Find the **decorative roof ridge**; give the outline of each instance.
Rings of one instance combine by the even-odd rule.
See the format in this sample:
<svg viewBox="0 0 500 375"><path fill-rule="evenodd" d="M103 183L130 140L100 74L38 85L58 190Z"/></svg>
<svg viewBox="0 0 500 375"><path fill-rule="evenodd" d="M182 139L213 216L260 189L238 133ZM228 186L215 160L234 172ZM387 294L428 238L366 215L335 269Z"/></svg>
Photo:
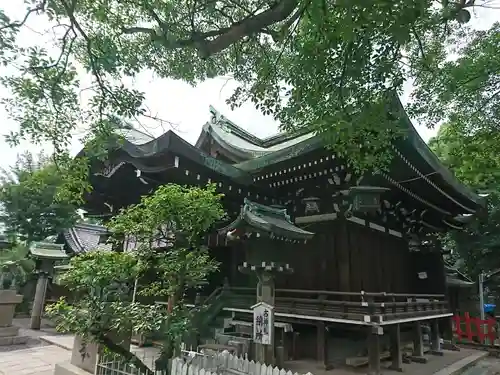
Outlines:
<svg viewBox="0 0 500 375"><path fill-rule="evenodd" d="M263 138L257 136L237 125L219 112L211 104L209 108L212 117L203 127L200 135L196 143L196 147L200 147L206 137L207 133L210 133L210 128L218 127L222 129L226 126L230 132L239 138L253 145L266 149L276 145L299 137L312 132L306 130L302 130L295 132L282 132ZM223 121L223 125L219 124Z"/></svg>
<svg viewBox="0 0 500 375"><path fill-rule="evenodd" d="M69 229L79 228L83 229L92 230L100 232L108 232L108 229L104 226L99 224L95 224L82 222L78 222L71 228Z"/></svg>
<svg viewBox="0 0 500 375"><path fill-rule="evenodd" d="M290 215L287 214L287 208L276 207L265 205L252 201L247 198L244 198L244 202L243 211L247 211L259 216L263 214L267 216L274 216L285 220L293 225L295 224L291 221Z"/></svg>
<svg viewBox="0 0 500 375"><path fill-rule="evenodd" d="M63 233L63 235L69 247L76 253L78 253L84 251L84 247L80 240L80 239L74 226Z"/></svg>
<svg viewBox="0 0 500 375"><path fill-rule="evenodd" d="M62 233L64 240L73 253L77 254L86 252L95 247L99 247L98 240L101 236L109 233L106 227L98 224L79 222L72 227L65 230ZM89 246L89 238L91 239Z"/></svg>

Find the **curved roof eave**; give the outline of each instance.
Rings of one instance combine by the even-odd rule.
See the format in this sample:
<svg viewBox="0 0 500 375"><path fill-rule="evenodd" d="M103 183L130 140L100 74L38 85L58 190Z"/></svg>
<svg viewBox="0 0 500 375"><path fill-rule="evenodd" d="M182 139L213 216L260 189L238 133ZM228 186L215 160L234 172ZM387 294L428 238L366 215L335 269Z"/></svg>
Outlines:
<svg viewBox="0 0 500 375"><path fill-rule="evenodd" d="M438 173L445 182L461 195L476 205L484 208L486 205L486 200L475 193L472 190L457 179L432 151L420 136L407 114L397 94L395 97L396 105L399 111L404 124L408 131L406 141L417 151L419 155L432 169Z"/></svg>
<svg viewBox="0 0 500 375"><path fill-rule="evenodd" d="M419 135L408 116L398 96L395 96L395 101L391 104L400 112L402 123L408 131L407 137L405 140L431 168L439 174L446 184L452 187L457 193L477 206L484 208L487 205L485 199L476 194L469 188L456 179L456 178L441 162ZM323 144L321 135L317 135L275 152L256 158L236 164L235 167L250 172L255 172L269 165L289 159L302 153L310 151L319 147Z"/></svg>
<svg viewBox="0 0 500 375"><path fill-rule="evenodd" d="M196 148L200 148L209 136L222 148L232 154L238 159L251 159L275 152L288 147L303 140L311 137L310 133L304 130L291 133L283 132L264 138L260 138L248 132L223 116L212 107L209 108L213 116L212 120L204 125L195 145Z"/></svg>
<svg viewBox="0 0 500 375"><path fill-rule="evenodd" d="M140 144L135 144L124 138L119 147L121 151L127 154L131 162L135 165L133 160L142 159L156 156L166 152L170 152L186 158L205 168L210 169L214 172L224 175L229 178L248 184L253 183L252 177L245 172L229 164L220 161L204 153L181 138L171 130L170 130L159 137L148 142ZM164 167L149 167L149 169L159 172L171 168L166 164Z"/></svg>
<svg viewBox="0 0 500 375"><path fill-rule="evenodd" d="M205 123L202 128L199 136L195 144L196 149L197 148L201 148L201 147L207 138L210 131L210 127L211 127L210 123Z"/></svg>

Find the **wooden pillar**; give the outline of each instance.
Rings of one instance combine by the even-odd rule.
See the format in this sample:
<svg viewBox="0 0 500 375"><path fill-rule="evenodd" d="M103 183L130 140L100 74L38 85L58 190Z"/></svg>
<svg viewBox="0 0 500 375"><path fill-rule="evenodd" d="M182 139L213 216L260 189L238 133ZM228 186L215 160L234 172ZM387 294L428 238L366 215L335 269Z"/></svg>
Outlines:
<svg viewBox="0 0 500 375"><path fill-rule="evenodd" d="M368 331L368 362L369 360L368 367L368 375L381 375L380 346L380 337L383 333L383 327L370 327Z"/></svg>
<svg viewBox="0 0 500 375"><path fill-rule="evenodd" d="M257 298L257 302L263 302L274 307L275 297L275 292L274 277L270 272L258 272ZM275 354L274 350L275 348L274 337L275 331L274 322L274 318L270 317L272 324L269 329L273 330L271 336L273 339L270 345L265 345L258 343L255 344L256 348L255 347L256 360L263 364L275 365ZM274 311L270 311L271 315L273 315Z"/></svg>
<svg viewBox="0 0 500 375"><path fill-rule="evenodd" d="M434 355L438 355L442 357L443 353L441 349L441 344L440 340L441 340L439 328L439 321L438 319L434 319L431 324L431 353Z"/></svg>
<svg viewBox="0 0 500 375"><path fill-rule="evenodd" d="M48 273L41 271L38 278L31 315L30 328L35 330L39 330L41 326L41 321L44 309L46 291L48 283Z"/></svg>
<svg viewBox="0 0 500 375"><path fill-rule="evenodd" d="M319 363L321 368L328 369L328 330L324 322L317 322L317 360Z"/></svg>
<svg viewBox="0 0 500 375"><path fill-rule="evenodd" d="M421 323L417 321L417 322L414 323L413 338L413 351L411 359L414 362L422 363L426 363L428 361L427 360L424 355L424 350L422 334L422 330Z"/></svg>
<svg viewBox="0 0 500 375"><path fill-rule="evenodd" d="M390 327L390 349L391 359L392 363L391 364L390 369L395 370L401 372L403 371L402 366L402 352L401 341L400 324L396 324Z"/></svg>

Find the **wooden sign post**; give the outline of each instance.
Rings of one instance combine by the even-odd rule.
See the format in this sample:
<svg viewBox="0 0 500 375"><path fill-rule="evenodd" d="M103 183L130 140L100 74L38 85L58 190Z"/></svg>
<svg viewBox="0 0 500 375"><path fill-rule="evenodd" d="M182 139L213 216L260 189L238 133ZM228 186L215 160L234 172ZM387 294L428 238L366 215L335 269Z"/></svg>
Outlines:
<svg viewBox="0 0 500 375"><path fill-rule="evenodd" d="M260 302L252 306L253 314L253 340L255 344L256 354L256 360L262 363L266 363L274 360L274 311L274 307L264 302Z"/></svg>

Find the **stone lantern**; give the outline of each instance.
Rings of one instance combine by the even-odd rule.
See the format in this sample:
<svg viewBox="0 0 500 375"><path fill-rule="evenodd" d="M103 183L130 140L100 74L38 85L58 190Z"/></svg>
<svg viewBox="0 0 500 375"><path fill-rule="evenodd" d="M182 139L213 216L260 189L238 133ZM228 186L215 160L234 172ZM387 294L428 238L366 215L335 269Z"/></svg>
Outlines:
<svg viewBox="0 0 500 375"><path fill-rule="evenodd" d="M278 274L291 274L293 270L290 265L281 261L288 253L282 250L291 246L305 243L313 237L314 233L307 231L295 226L285 208L263 205L244 198L244 204L238 217L231 223L218 232L226 235L228 241L238 241L246 255L246 261L237 268L240 272L257 276L256 298L257 304L252 306L254 314L254 329L255 359L261 363L274 364L282 361L276 361L276 357L277 348L274 338L275 327L274 323L275 279ZM280 243L285 246L275 246ZM283 342L281 349L285 347Z"/></svg>
<svg viewBox="0 0 500 375"><path fill-rule="evenodd" d="M3 264L0 277L0 346L9 345L17 345L26 343L28 338L27 336L18 336L19 328L12 325L15 312L16 306L21 303L23 299L22 295L17 294L16 282L15 278L5 279L5 275L12 275L15 267L17 267L16 262L12 261L8 261Z"/></svg>
<svg viewBox="0 0 500 375"><path fill-rule="evenodd" d="M44 309L46 291L48 284L49 277L53 276L55 262L67 259L68 257L64 250L64 245L44 242L34 242L30 247L30 255L37 262L36 271L38 277L31 315L30 329L40 330L42 316Z"/></svg>

